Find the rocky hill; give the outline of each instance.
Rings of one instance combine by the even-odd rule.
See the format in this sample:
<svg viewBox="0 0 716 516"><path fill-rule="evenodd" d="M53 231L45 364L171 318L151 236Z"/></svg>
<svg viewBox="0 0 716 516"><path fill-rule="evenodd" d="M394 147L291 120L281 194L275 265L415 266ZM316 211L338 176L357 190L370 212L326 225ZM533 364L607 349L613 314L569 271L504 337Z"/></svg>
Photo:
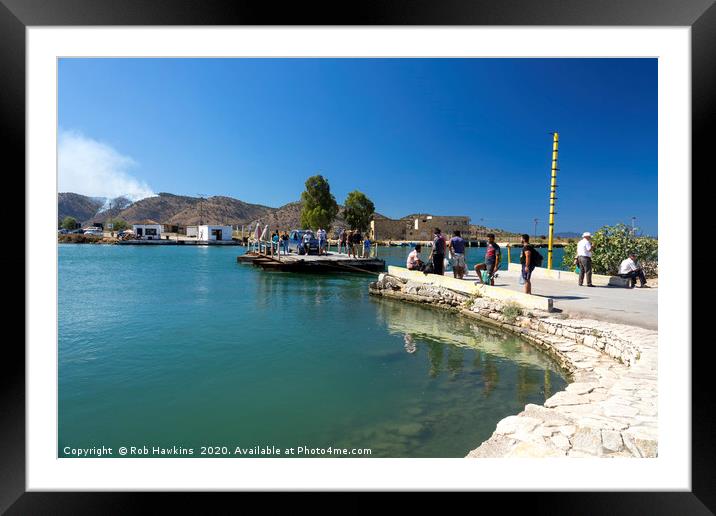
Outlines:
<svg viewBox="0 0 716 516"><path fill-rule="evenodd" d="M196 225L201 223L210 224L225 224L230 225L245 224L258 219L262 220L278 210L266 206L247 203L230 197L220 196L216 196L203 199L195 199L194 202L168 218L154 218L170 224L185 225Z"/></svg>
<svg viewBox="0 0 716 516"><path fill-rule="evenodd" d="M300 226L301 202L293 202L277 208L248 203L231 197L219 196L204 198L185 196L163 193L134 202L123 202L119 199L108 200L103 198L93 198L73 193L61 193L58 197L59 222L68 214L84 224L95 222L105 222L111 219L122 219L130 224L149 219L165 224L185 226L202 223L211 224L250 225L258 220L274 229L292 229ZM341 209L333 227L341 227L346 225Z"/></svg>
<svg viewBox="0 0 716 516"><path fill-rule="evenodd" d="M100 209L104 205L104 201L101 199L89 197L74 193L58 193L58 221L62 221L66 217L73 217L80 222L88 220L94 216Z"/></svg>

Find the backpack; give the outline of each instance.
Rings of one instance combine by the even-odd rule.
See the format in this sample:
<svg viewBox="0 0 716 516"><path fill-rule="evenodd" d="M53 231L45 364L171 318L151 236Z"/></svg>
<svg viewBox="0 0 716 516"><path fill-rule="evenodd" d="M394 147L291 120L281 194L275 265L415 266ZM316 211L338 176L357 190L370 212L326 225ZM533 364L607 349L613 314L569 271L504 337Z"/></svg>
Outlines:
<svg viewBox="0 0 716 516"><path fill-rule="evenodd" d="M535 267L541 267L544 257L534 248L532 248L532 254L533 252L532 261L534 263Z"/></svg>
<svg viewBox="0 0 716 516"><path fill-rule="evenodd" d="M422 271L425 275L430 274L434 273L434 265L431 259L428 262L422 270Z"/></svg>

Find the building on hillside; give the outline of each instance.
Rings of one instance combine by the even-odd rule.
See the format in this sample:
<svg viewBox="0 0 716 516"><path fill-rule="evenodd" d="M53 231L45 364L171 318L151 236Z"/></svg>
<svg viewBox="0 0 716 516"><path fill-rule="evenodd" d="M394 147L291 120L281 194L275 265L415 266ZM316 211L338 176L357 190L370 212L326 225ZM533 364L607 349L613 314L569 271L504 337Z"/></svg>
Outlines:
<svg viewBox="0 0 716 516"><path fill-rule="evenodd" d="M232 227L228 225L198 225L198 240L205 241L232 241Z"/></svg>
<svg viewBox="0 0 716 516"><path fill-rule="evenodd" d="M156 240L161 239L162 229L162 225L155 221L151 220L144 220L132 225L132 228L134 233L138 239L149 240Z"/></svg>
<svg viewBox="0 0 716 516"><path fill-rule="evenodd" d="M455 230L459 230L463 236L469 237L470 231L470 218L466 216L446 216L423 214L414 214L396 220L376 216L371 223L371 239L380 241L393 240L420 241L432 241L434 228L439 227L444 234L449 235Z"/></svg>

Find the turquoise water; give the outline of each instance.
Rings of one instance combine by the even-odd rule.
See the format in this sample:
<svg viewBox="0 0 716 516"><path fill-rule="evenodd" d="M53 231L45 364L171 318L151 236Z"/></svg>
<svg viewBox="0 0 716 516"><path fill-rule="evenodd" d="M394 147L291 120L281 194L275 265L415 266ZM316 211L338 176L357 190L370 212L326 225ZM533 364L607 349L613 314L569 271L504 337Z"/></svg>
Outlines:
<svg viewBox="0 0 716 516"><path fill-rule="evenodd" d="M72 448L112 447L111 457L123 446L193 449L192 455L181 449L172 456L200 456L202 446L224 446L232 458L237 447L316 448L371 448L373 457L461 457L491 434L497 421L564 388L566 380L548 357L524 342L438 310L368 296L369 276L268 273L235 262L240 247L66 245L59 245L59 456L72 456ZM389 262L401 263L409 248L380 249Z"/></svg>

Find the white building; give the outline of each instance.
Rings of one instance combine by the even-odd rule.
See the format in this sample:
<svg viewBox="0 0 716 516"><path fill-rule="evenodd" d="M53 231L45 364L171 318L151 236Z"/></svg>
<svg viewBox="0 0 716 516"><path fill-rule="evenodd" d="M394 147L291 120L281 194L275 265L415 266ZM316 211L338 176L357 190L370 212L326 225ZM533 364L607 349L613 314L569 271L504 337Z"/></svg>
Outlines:
<svg viewBox="0 0 716 516"><path fill-rule="evenodd" d="M186 229L186 236L189 237L194 237L194 238L198 237L198 226L187 226Z"/></svg>
<svg viewBox="0 0 716 516"><path fill-rule="evenodd" d="M162 225L154 221L148 220L135 224L132 225L133 231L138 239L149 240L156 240L161 239Z"/></svg>
<svg viewBox="0 0 716 516"><path fill-rule="evenodd" d="M198 240L205 241L232 241L232 227L228 225L200 225L198 228Z"/></svg>

